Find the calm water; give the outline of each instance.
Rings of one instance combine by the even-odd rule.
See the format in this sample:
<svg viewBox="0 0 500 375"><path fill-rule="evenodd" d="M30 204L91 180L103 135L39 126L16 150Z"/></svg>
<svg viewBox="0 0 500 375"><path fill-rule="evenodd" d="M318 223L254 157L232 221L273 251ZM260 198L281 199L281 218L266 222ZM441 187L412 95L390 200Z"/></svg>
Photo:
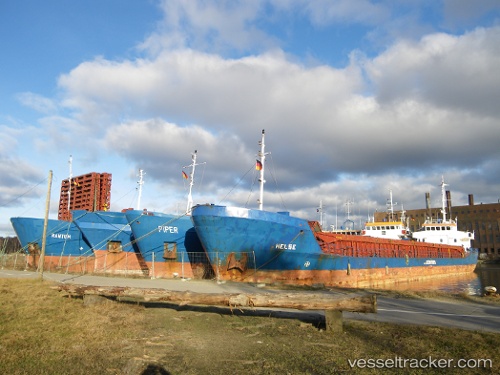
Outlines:
<svg viewBox="0 0 500 375"><path fill-rule="evenodd" d="M470 295L482 295L485 286L494 286L500 291L500 264L479 264L474 272L468 275L438 278L430 281L414 282L402 285L400 284L397 289L403 290L426 291L439 291L453 293L466 293Z"/></svg>

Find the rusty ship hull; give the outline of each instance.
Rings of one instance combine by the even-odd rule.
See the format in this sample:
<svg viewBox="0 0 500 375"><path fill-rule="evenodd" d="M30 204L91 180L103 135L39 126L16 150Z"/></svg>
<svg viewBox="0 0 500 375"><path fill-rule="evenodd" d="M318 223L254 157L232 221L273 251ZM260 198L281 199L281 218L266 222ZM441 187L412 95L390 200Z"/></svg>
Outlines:
<svg viewBox="0 0 500 375"><path fill-rule="evenodd" d="M473 272L477 262L477 250L448 245L442 245L403 240L392 240L334 233L322 232L317 223L294 217L286 213L279 213L235 207L207 205L193 207L192 221L202 244L209 257L217 278L224 280L278 284L335 286L342 287L382 287L394 284Z"/></svg>

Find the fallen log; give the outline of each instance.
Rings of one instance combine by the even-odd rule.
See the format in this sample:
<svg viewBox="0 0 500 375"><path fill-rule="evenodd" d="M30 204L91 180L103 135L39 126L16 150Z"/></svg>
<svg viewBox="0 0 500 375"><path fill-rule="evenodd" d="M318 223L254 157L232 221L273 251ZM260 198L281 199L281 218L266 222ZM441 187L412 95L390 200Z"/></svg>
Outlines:
<svg viewBox="0 0 500 375"><path fill-rule="evenodd" d="M283 291L276 293L262 293L258 294L238 293L196 293L188 291L171 291L163 289L120 287L85 286L72 284L63 284L53 288L72 296L79 296L98 304L105 298L110 298L121 301L144 303L148 302L167 303L182 305L204 305L227 306L232 309L242 307L255 308L259 307L288 308L302 310L325 310L325 316L326 330L337 333L342 332L343 323L342 311L365 313L377 313L376 295L367 293L336 294L330 293L294 292Z"/></svg>
<svg viewBox="0 0 500 375"><path fill-rule="evenodd" d="M375 294L363 293L340 294L328 293L293 292L285 291L274 293L261 293L257 294L239 293L198 293L187 291L173 291L162 289L149 289L126 287L114 287L86 286L71 284L63 284L53 288L73 296L98 295L119 300L123 299L141 302L161 302L182 305L206 305L227 306L231 308L240 307L257 307L288 308L302 310L327 310L346 311L364 313L376 313L376 298Z"/></svg>

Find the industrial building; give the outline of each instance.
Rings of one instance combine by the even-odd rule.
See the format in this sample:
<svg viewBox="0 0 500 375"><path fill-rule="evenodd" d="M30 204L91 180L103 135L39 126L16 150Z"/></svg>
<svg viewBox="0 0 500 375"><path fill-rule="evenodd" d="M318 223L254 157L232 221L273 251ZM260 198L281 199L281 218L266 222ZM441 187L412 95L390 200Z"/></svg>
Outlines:
<svg viewBox="0 0 500 375"><path fill-rule="evenodd" d="M66 179L62 181L60 194L58 216L58 220L72 221L71 210L105 211L110 209L111 189L112 175L109 173L100 173L92 172L87 174Z"/></svg>

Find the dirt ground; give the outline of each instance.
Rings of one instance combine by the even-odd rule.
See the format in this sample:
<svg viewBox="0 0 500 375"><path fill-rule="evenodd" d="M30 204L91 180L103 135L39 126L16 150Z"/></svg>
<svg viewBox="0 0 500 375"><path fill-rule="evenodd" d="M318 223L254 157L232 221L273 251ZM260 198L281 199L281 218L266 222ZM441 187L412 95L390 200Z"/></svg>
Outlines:
<svg viewBox="0 0 500 375"><path fill-rule="evenodd" d="M155 332L154 336L148 333L139 343L143 348L143 357L130 360L128 372L133 375L150 367L148 371L166 371L155 373L188 374L198 374L202 373L219 374L235 373L248 374L284 374L288 373L305 374L330 374L334 368L340 370L338 365L328 362L334 359L328 354L336 347L335 338L331 333L325 331L325 323L322 315L315 313L301 314L290 312L279 312L267 310L234 310L212 307L200 307L156 306L150 305L145 309L144 332ZM343 369L348 369L345 362Z"/></svg>
<svg viewBox="0 0 500 375"><path fill-rule="evenodd" d="M206 374L374 374L424 374L435 373L458 374L497 374L499 369L500 353L496 350L500 345L500 334L433 327L391 324L344 319L342 332L326 331L323 314L314 312L278 311L267 309L236 309L202 306L125 303L105 299L90 301L68 296L52 288L50 283L0 279L0 373L13 375L22 374L97 374L136 375L159 374L183 375ZM491 359L491 366L464 369L452 367L442 369L430 368L353 367L354 361L373 359L385 361L396 358L425 359L429 357L454 361L461 359Z"/></svg>
<svg viewBox="0 0 500 375"><path fill-rule="evenodd" d="M267 310L243 311L209 307L177 307L170 308L148 307L145 313L146 320L144 324L147 333L140 343L143 349L143 356L129 361L125 370L126 374L320 374L370 373L417 374L440 373L428 368L413 369L407 368L353 368L349 363L358 359L420 358L431 356L445 358L468 357L462 348L478 339L482 342L485 336L471 332L430 327L404 326L389 324L344 320L342 333L334 333L325 330L324 316L317 313L276 312ZM468 374L481 373L496 373L491 369L468 369ZM462 369L447 368L446 374L464 373ZM456 345L457 336L463 343ZM492 358L485 351L484 358ZM488 341L486 348L493 343ZM479 356L471 353L471 357Z"/></svg>

